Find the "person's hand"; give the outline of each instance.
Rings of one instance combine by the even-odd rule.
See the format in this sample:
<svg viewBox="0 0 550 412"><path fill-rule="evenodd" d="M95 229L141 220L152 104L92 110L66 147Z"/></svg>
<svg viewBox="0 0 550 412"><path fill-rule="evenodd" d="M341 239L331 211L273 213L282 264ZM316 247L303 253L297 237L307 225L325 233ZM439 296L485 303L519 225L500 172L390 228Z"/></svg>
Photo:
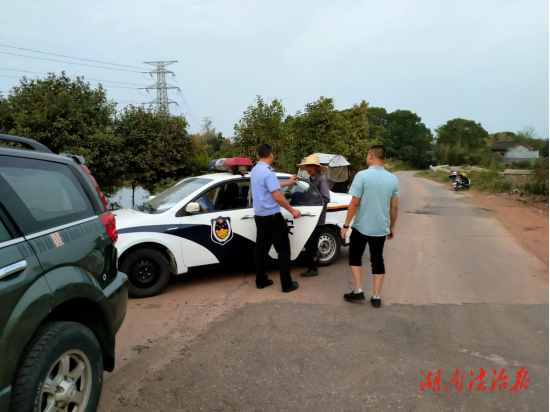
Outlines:
<svg viewBox="0 0 550 412"><path fill-rule="evenodd" d="M393 239L395 234L395 230L394 228L390 228L390 232L387 236L387 240L389 240Z"/></svg>
<svg viewBox="0 0 550 412"><path fill-rule="evenodd" d="M292 175L290 179L289 180L289 184L295 184L298 180L298 176L296 175Z"/></svg>
<svg viewBox="0 0 550 412"><path fill-rule="evenodd" d="M291 213L295 219L297 219L301 217L301 211L297 209L292 209Z"/></svg>
<svg viewBox="0 0 550 412"><path fill-rule="evenodd" d="M342 228L340 232L340 234L343 240L345 240L345 238L346 234L349 229L350 228Z"/></svg>

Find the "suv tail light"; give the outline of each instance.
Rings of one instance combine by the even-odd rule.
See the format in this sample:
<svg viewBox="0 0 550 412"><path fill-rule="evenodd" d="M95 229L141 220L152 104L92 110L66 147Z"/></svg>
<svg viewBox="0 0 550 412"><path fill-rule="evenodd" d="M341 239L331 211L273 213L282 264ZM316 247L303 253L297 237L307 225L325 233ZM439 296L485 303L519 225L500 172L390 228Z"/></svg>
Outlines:
<svg viewBox="0 0 550 412"><path fill-rule="evenodd" d="M116 219L114 215L109 211L106 212L101 214L100 213L99 217L105 227L106 231L112 242L114 244L117 242L118 238L118 233L116 227Z"/></svg>
<svg viewBox="0 0 550 412"><path fill-rule="evenodd" d="M108 205L108 203L99 186L97 182L91 173L87 166L82 164L81 167L87 175L91 181L95 188L103 204L107 210L109 210Z"/></svg>
<svg viewBox="0 0 550 412"><path fill-rule="evenodd" d="M118 239L118 233L116 229L116 219L114 215L109 211L108 203L99 186L90 171L85 165L82 164L80 165L91 181L97 192L104 206L105 206L106 212L100 214L99 217L105 228L108 235L113 243L114 245Z"/></svg>

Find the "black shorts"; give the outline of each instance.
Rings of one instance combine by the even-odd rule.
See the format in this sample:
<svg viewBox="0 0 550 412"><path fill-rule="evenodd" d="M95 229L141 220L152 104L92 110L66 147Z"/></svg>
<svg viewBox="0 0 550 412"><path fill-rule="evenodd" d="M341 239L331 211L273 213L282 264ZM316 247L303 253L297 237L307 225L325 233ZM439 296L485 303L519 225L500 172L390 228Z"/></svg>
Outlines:
<svg viewBox="0 0 550 412"><path fill-rule="evenodd" d="M372 275L385 274L385 268L383 256L383 250L386 236L368 236L364 235L354 228L350 236L349 255L349 262L350 266L362 266L362 259L367 243L369 246L370 258L372 271Z"/></svg>

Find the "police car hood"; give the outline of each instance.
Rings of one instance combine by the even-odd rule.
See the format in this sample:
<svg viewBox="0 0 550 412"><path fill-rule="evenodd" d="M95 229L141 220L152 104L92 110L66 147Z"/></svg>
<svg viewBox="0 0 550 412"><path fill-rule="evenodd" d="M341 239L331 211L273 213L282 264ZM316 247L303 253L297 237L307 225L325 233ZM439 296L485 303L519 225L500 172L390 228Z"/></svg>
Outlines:
<svg viewBox="0 0 550 412"><path fill-rule="evenodd" d="M122 229L138 226L142 226L153 225L158 220L159 214L151 214L127 208L129 209L124 209L116 210L112 212L115 216L116 220L116 224L117 230ZM169 211L164 213L170 213Z"/></svg>

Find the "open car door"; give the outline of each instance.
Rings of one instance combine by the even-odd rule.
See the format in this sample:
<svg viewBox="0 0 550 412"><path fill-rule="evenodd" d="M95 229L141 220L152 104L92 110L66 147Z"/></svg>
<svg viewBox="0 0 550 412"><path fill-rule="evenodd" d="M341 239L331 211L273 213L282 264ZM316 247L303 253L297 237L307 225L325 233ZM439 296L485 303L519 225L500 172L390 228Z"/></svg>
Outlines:
<svg viewBox="0 0 550 412"><path fill-rule="evenodd" d="M287 223L291 250L291 260L295 260L299 255L316 226L323 208L323 201L319 192L308 180L300 179L296 184L281 188L281 192L292 207L301 211L303 217L296 219L286 210L282 209L282 213ZM277 258L277 254L273 246L270 252L270 257ZM288 181L288 178L278 178L282 182Z"/></svg>

